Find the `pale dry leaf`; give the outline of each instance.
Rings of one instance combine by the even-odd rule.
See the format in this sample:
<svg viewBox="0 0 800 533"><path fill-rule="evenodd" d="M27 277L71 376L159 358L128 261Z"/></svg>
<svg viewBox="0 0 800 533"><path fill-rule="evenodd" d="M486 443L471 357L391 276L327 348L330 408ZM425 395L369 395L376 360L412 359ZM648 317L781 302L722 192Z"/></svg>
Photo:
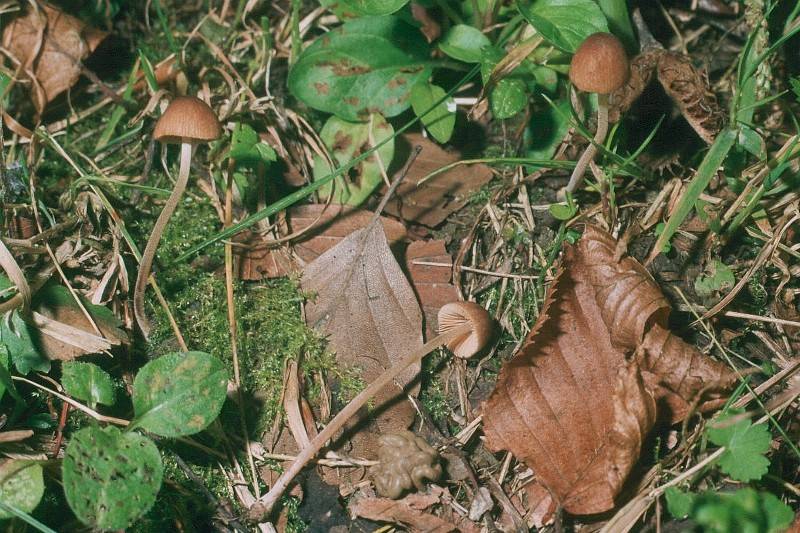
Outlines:
<svg viewBox="0 0 800 533"><path fill-rule="evenodd" d="M304 265L311 262L323 253L337 244L354 231L364 228L374 215L370 212L347 206L335 204L310 204L294 206L287 211L284 223L281 228L281 236L303 232L299 237L287 245L279 248L270 248L267 241L258 234L246 233L240 242L248 247L237 249L239 278L247 280L254 280L284 276L300 271ZM400 223L385 217L379 217L391 247L407 237L405 227Z"/></svg>
<svg viewBox="0 0 800 533"><path fill-rule="evenodd" d="M306 323L328 336L329 344L341 368L356 368L364 382L369 383L406 354L422 345L422 316L412 289L391 251L381 224L375 222L365 228L352 233L338 244L321 255L304 269L301 284L302 289L313 296L306 307ZM375 457L378 434L406 429L414 419L414 409L405 399L406 394L417 395L418 385L413 383L421 367L417 364L408 368L392 386L386 388L374 399L371 410L359 414L370 425L352 436L354 448L350 455Z"/></svg>
<svg viewBox="0 0 800 533"><path fill-rule="evenodd" d="M460 209L467 203L469 196L491 180L493 175L491 169L483 164L459 165L420 183L423 179L431 173L462 159L461 154L455 151L449 151L417 133L401 135L397 151L420 145L422 150L415 160L402 184L387 205L385 212L406 221L430 227L438 226L452 213Z"/></svg>
<svg viewBox="0 0 800 533"><path fill-rule="evenodd" d="M80 62L90 55L107 36L105 32L86 26L82 21L48 4L42 4L40 10L29 9L25 15L16 18L3 30L2 41L4 48L26 67L22 73L27 76L34 75L33 103L40 114L45 106L60 94L73 86L79 79L81 72Z"/></svg>
<svg viewBox="0 0 800 533"><path fill-rule="evenodd" d="M549 490L555 501L572 514L589 514L610 510L640 452L643 440L656 419L655 399L660 401L659 407L671 408L668 418L679 421L697 395L709 388L723 388L731 383L725 366L708 358L666 330L668 305L657 285L637 261L622 257L618 243L606 232L588 225L578 245L566 248L562 268L548 292L542 312L520 352L503 367L494 392L484 406L484 430L490 450L508 450L533 469L539 481Z"/></svg>

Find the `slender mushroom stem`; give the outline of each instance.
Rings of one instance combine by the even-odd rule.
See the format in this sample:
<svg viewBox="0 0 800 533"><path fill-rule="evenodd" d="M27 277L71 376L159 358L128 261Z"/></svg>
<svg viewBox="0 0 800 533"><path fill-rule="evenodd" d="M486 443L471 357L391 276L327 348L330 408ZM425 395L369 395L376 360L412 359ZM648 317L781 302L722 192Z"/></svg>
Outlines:
<svg viewBox="0 0 800 533"><path fill-rule="evenodd" d="M270 489L268 493L252 505L249 511L250 520L259 521L264 520L292 481L296 476L331 438L343 427L345 423L361 409L371 398L393 380L410 365L420 360L434 350L472 331L473 325L468 322L445 333L439 335L421 347L405 356L400 362L383 372L366 388L347 404L307 446L301 450L289 468L284 472Z"/></svg>
<svg viewBox="0 0 800 533"><path fill-rule="evenodd" d="M167 224L175 210L187 186L190 170L190 165L194 144L185 139L181 144L180 167L175 186L156 222L146 245L141 259L133 296L134 312L137 323L146 339L149 335L151 327L144 310L144 297L146 286L149 280L153 262L158 245Z"/></svg>
<svg viewBox="0 0 800 533"><path fill-rule="evenodd" d="M581 183L587 167L595 158L597 150L597 146L604 142L608 131L608 94L598 94L597 129L594 137L591 143L587 147L579 159L575 167L568 183L561 193L565 196L566 192L572 194Z"/></svg>

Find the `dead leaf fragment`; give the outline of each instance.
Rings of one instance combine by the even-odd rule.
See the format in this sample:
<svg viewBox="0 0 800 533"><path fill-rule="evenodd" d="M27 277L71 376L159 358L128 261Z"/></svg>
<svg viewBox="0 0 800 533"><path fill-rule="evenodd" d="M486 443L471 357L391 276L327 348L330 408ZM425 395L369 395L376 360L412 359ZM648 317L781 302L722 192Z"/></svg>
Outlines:
<svg viewBox="0 0 800 533"><path fill-rule="evenodd" d="M452 258L446 250L444 240L431 240L429 241L415 241L409 244L405 254L405 265L412 285L422 308L425 319L426 338L429 339L436 335L438 329L437 316L440 308L446 304L459 300L458 291L452 283Z"/></svg>
<svg viewBox="0 0 800 533"><path fill-rule="evenodd" d="M572 514L593 514L611 509L629 473L639 456L643 440L656 420L656 399L671 408L670 419L679 420L695 397L707 388L727 386L727 370L666 330L668 305L657 285L639 263L630 258L619 258L619 245L608 233L588 225L578 245L566 249L561 271L549 289L542 312L520 352L504 365L495 389L483 409L484 430L490 450L508 450L533 469L539 481L549 490L555 501Z"/></svg>
<svg viewBox="0 0 800 533"><path fill-rule="evenodd" d="M328 336L329 346L336 354L337 362L344 368L358 368L363 381L368 383L410 351L422 345L422 317L414 293L391 252L382 225L376 222L363 229L354 232L305 267L300 285L304 291L316 295L306 306L306 319L308 324ZM377 434L406 429L414 419L414 410L405 399L406 394L416 394L417 387L407 387L416 377L420 368L418 364L408 368L393 385L375 397L373 409L368 413L362 413L361 420L367 419L371 427L353 436L354 451L350 455L373 457L377 454Z"/></svg>
<svg viewBox="0 0 800 533"><path fill-rule="evenodd" d="M438 496L430 495L412 494L400 500L394 500L386 498L360 498L348 507L353 517L360 517L375 521L388 522L401 525L412 532L437 533L448 533L460 530L455 525L423 510L439 502Z"/></svg>
<svg viewBox="0 0 800 533"><path fill-rule="evenodd" d="M239 265L238 270L240 279L251 280L279 277L300 271L303 267L340 242L353 232L364 228L373 217L373 213L348 206L333 204L311 204L294 206L287 211L285 221L281 228L280 236L304 232L285 247L277 248L269 247L269 242L257 234L246 233L241 243L249 245L238 252ZM407 237L406 231L402 223L383 217L379 217L391 247Z"/></svg>
<svg viewBox="0 0 800 533"><path fill-rule="evenodd" d="M408 174L385 209L386 213L410 222L430 227L438 226L452 213L462 208L466 203L470 194L489 182L493 175L491 169L484 164L460 165L419 183L429 174L462 159L459 153L446 150L417 133L409 133L400 138L409 146L421 146L422 150L411 167Z"/></svg>
<svg viewBox="0 0 800 533"><path fill-rule="evenodd" d="M16 18L4 29L2 39L3 47L9 51L15 61L24 65L23 74L34 83L32 94L37 112L41 113L45 106L60 94L73 86L79 79L81 72L80 62L90 55L107 36L105 32L86 26L82 21L48 4L41 4L41 10L29 9L26 15Z"/></svg>

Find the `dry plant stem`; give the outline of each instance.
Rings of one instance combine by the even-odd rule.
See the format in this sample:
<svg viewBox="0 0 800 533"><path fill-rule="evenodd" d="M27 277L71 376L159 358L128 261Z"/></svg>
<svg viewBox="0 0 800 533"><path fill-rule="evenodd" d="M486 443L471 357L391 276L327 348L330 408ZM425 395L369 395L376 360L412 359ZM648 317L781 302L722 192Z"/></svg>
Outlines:
<svg viewBox="0 0 800 533"><path fill-rule="evenodd" d="M421 347L405 356L399 363L386 370L343 408L311 442L311 443L300 451L295 460L270 489L268 493L251 507L249 514L250 519L257 521L264 520L297 474L315 457L320 450L344 425L351 418L377 393L396 378L403 371L412 364L421 360L425 355L455 339L470 332L472 328L471 323L466 323L445 334L439 335Z"/></svg>
<svg viewBox="0 0 800 533"><path fill-rule="evenodd" d="M133 301L135 318L145 338L149 336L151 327L144 310L144 294L150 275L153 262L159 241L170 218L177 206L187 185L190 171L190 164L193 148L193 144L189 142L181 142L180 168L175 186L156 222L142 255L134 291Z"/></svg>
<svg viewBox="0 0 800 533"><path fill-rule="evenodd" d="M579 159L575 167L568 183L564 190L572 195L581 183L587 167L594 160L597 150L597 146L604 142L608 131L608 95L602 94L598 94L597 130L591 143L585 150Z"/></svg>
<svg viewBox="0 0 800 533"><path fill-rule="evenodd" d="M240 368L238 354L238 343L236 315L233 282L233 262L232 245L230 241L225 242L225 271L227 306L234 374L234 378L240 422L240 427L256 498L260 497L260 491L257 473L252 452L249 445L249 440L241 389ZM233 173L236 161L230 158L226 182L224 227L226 228L232 225L233 213L232 201Z"/></svg>

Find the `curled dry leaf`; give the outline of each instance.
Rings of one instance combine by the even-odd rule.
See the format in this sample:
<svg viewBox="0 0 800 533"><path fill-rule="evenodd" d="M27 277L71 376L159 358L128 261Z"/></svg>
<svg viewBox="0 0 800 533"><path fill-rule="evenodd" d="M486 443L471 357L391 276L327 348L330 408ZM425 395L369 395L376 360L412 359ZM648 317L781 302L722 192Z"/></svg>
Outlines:
<svg viewBox="0 0 800 533"><path fill-rule="evenodd" d="M470 194L489 182L493 175L491 169L484 164L459 165L422 182L430 173L463 159L460 153L446 150L419 134L411 133L400 137L401 142L397 148L398 151L420 145L422 150L415 160L402 184L398 188L397 192L386 206L385 212L407 221L430 227L438 226L452 213L460 209L466 204ZM403 160L405 156L401 155L398 159Z"/></svg>
<svg viewBox="0 0 800 533"><path fill-rule="evenodd" d="M294 206L288 210L280 232L282 237L292 234L303 233L289 244L289 248L269 246L269 242L256 233L246 233L243 242L247 247L238 249L238 271L240 279L251 280L279 277L300 271L304 265L311 262L355 231L364 228L374 216L372 212L337 204L311 204ZM400 223L384 217L379 217L391 247L395 245L407 236L404 226Z"/></svg>
<svg viewBox="0 0 800 533"><path fill-rule="evenodd" d="M731 384L724 366L709 359L668 332L666 325L668 305L656 284L639 263L630 258L617 259L619 246L609 234L589 225L578 245L566 249L562 269L550 288L543 310L520 352L503 367L494 392L484 406L484 429L490 450L508 450L533 469L538 479L564 509L573 514L591 514L610 510L640 453L642 442L656 420L656 406L671 410L662 414L674 422L685 416L692 401L708 386Z"/></svg>
<svg viewBox="0 0 800 533"><path fill-rule="evenodd" d="M306 320L311 326L328 336L329 344L341 368L359 368L361 377L367 384L409 352L422 345L422 316L412 289L391 252L382 225L376 221L363 229L354 232L305 267L301 281L302 290L314 296L306 307ZM409 387L421 369L417 364L409 367L392 386L386 388L374 398L373 409L362 415L360 421L367 419L371 425L351 437L354 449L351 455L373 457L377 454L377 434L407 429L414 417L414 409L405 399L406 394L416 394L417 386Z"/></svg>
<svg viewBox="0 0 800 533"><path fill-rule="evenodd" d="M652 47L645 50L631 61L631 76L627 84L612 94L609 121L617 122L643 92L655 75L665 91L677 105L683 116L694 130L706 143L711 144L724 125L724 115L710 86L706 75L695 68L687 55Z"/></svg>
<svg viewBox="0 0 800 533"><path fill-rule="evenodd" d="M442 533L455 532L476 533L481 530L468 522L462 521L457 525L425 510L441 502L442 489L434 490L429 494L412 494L400 500L394 500L386 498L357 498L348 506L352 515L375 521L399 524L411 532L428 533Z"/></svg>
<svg viewBox="0 0 800 533"><path fill-rule="evenodd" d="M74 85L79 79L81 72L80 62L90 55L107 36L105 32L86 26L82 21L48 4L42 4L40 10L29 9L26 14L15 19L3 30L2 40L3 46L13 57L14 62L18 61L24 65L22 74L30 79L33 74L33 102L37 110L40 114L45 106L60 94Z"/></svg>

